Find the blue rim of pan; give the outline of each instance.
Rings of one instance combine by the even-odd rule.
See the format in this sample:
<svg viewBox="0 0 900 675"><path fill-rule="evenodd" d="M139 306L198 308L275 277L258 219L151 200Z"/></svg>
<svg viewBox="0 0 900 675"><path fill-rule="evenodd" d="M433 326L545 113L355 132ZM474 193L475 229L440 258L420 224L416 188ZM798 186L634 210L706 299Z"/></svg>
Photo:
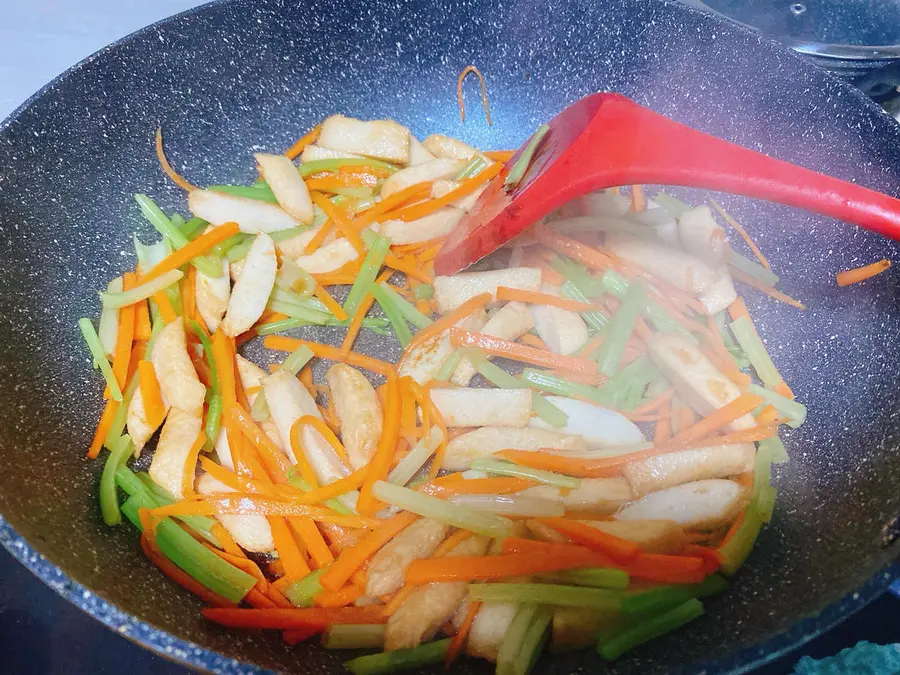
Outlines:
<svg viewBox="0 0 900 675"><path fill-rule="evenodd" d="M25 567L61 596L105 625L114 632L166 658L194 668L227 675L264 675L271 671L236 660L177 637L126 612L71 578L37 551L0 515L0 544ZM741 650L714 662L692 664L686 667L695 672L698 668L709 673L745 673L766 664L800 647L861 609L890 588L893 582L900 578L900 563L888 566L874 575L861 588L822 610L819 614L800 621L788 630L761 643ZM141 33L197 13L209 11L219 5L228 4L232 0L214 0L208 3L169 17L115 41L66 70L28 98L0 123L0 132L9 126L30 104L50 91L71 74ZM731 30L746 30L737 25ZM697 11L681 5L686 11ZM761 37L764 42L777 43ZM869 99L866 104L876 106Z"/></svg>

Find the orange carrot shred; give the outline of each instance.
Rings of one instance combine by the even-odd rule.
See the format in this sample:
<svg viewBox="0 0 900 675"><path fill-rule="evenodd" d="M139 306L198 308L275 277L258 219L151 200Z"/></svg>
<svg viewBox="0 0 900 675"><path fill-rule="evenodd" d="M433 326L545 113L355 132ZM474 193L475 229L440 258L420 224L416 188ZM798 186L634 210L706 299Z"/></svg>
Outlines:
<svg viewBox="0 0 900 675"><path fill-rule="evenodd" d="M335 591L325 590L316 595L313 600L315 607L324 608L329 608L344 607L351 604L364 594L364 589L357 585L353 584L348 584L343 587Z"/></svg>
<svg viewBox="0 0 900 675"><path fill-rule="evenodd" d="M390 617L403 605L416 589L416 587L411 585L405 585L395 593L391 599L386 604L384 611L385 616Z"/></svg>
<svg viewBox="0 0 900 675"><path fill-rule="evenodd" d="M152 333L152 327L150 319L148 304L146 300L135 304L135 317L134 340L147 342L150 338Z"/></svg>
<svg viewBox="0 0 900 675"><path fill-rule="evenodd" d="M738 296L728 307L728 311L732 321L736 320L743 317L749 320L750 316L745 303L742 297Z"/></svg>
<svg viewBox="0 0 900 675"><path fill-rule="evenodd" d="M642 185L637 184L632 186L631 197L631 211L635 213L643 212L647 207Z"/></svg>
<svg viewBox="0 0 900 675"><path fill-rule="evenodd" d="M516 151L512 150L507 150L505 151L487 151L483 153L485 156L494 161L501 162L505 163L510 161L515 154Z"/></svg>
<svg viewBox="0 0 900 675"><path fill-rule="evenodd" d="M178 268L190 262L193 258L205 254L214 246L239 233L239 227L237 223L231 222L216 227L192 240L186 245L170 254L150 270L142 274L139 282L144 283L157 278L170 271Z"/></svg>
<svg viewBox="0 0 900 675"><path fill-rule="evenodd" d="M138 362L139 386L147 422L149 426L156 428L161 424L166 414L166 410L152 363L145 360Z"/></svg>
<svg viewBox="0 0 900 675"><path fill-rule="evenodd" d="M560 297L552 294L505 287L501 286L497 288L496 295L497 300L510 301L516 301L526 303L555 306L569 311L578 312L589 311L593 309L592 305Z"/></svg>
<svg viewBox="0 0 900 675"><path fill-rule="evenodd" d="M318 284L315 289L314 293L332 313L339 320L343 321L348 319L349 317L341 305L337 303L331 295L322 285Z"/></svg>
<svg viewBox="0 0 900 675"><path fill-rule="evenodd" d="M182 494L186 498L194 495L194 484L196 469L200 451L206 442L206 437L202 430L201 430L188 452L185 462L181 488Z"/></svg>
<svg viewBox="0 0 900 675"><path fill-rule="evenodd" d="M317 141L321 131L321 125L317 125L292 145L284 154L292 160L299 156L305 148Z"/></svg>
<svg viewBox="0 0 900 675"><path fill-rule="evenodd" d="M163 172L177 185L187 191L191 191L199 189L181 176L171 165L164 152L162 133L161 128L158 127L155 136L155 147L158 160Z"/></svg>
<svg viewBox="0 0 900 675"><path fill-rule="evenodd" d="M309 518L289 518L289 523L294 531L300 538L304 544L311 559L317 569L324 567L331 563L335 559L325 542L314 521Z"/></svg>
<svg viewBox="0 0 900 675"><path fill-rule="evenodd" d="M635 543L607 533L583 523L563 518L542 518L541 522L551 527L576 543L605 555L619 563L627 563L635 559L641 550Z"/></svg>
<svg viewBox="0 0 900 675"><path fill-rule="evenodd" d="M462 543L473 536L472 532L467 530L459 529L442 542L438 548L435 551L432 557L439 558L446 556Z"/></svg>
<svg viewBox="0 0 900 675"><path fill-rule="evenodd" d="M375 499L372 493L374 483L379 480L385 480L390 469L391 460L399 438L401 420L400 415L401 396L397 377L389 377L386 382L386 395L383 410L383 429L374 454L369 462L368 469L360 489L360 496L357 503L357 509L360 514L369 515L375 511Z"/></svg>
<svg viewBox="0 0 900 675"><path fill-rule="evenodd" d="M779 394L793 400L795 396L793 392L787 383L783 379L779 384L774 387L774 391Z"/></svg>
<svg viewBox="0 0 900 675"><path fill-rule="evenodd" d="M719 214L739 235L746 243L762 266L771 270L771 265L753 240L743 227L728 214L716 200L709 198L710 203Z"/></svg>
<svg viewBox="0 0 900 675"><path fill-rule="evenodd" d="M860 267L846 270L838 273L836 279L838 286L843 287L862 282L879 274L890 268L891 262L885 258L875 263Z"/></svg>
<svg viewBox="0 0 900 675"><path fill-rule="evenodd" d="M487 167L474 176L461 182L458 187L439 198L429 200L403 209L394 214L393 218L408 222L422 218L433 213L459 199L472 193L480 186L487 183L499 174L505 166L498 162Z"/></svg>
<svg viewBox="0 0 900 675"><path fill-rule="evenodd" d="M449 645L444 661L445 668L449 669L464 647L469 633L482 604L480 601L472 601L469 606L467 613L458 631Z"/></svg>
<svg viewBox="0 0 900 675"><path fill-rule="evenodd" d="M308 575L311 571L284 518L269 517L268 520L278 556L284 566L285 574L291 577L299 579Z"/></svg>
<svg viewBox="0 0 900 675"><path fill-rule="evenodd" d="M114 351L112 367L112 371L121 390L125 389L134 337L135 319L135 305L127 305L119 309L117 336ZM127 272L123 277L123 291L134 287L135 274Z"/></svg>
<svg viewBox="0 0 900 675"><path fill-rule="evenodd" d="M333 203L320 192L311 192L311 198L314 204L320 207L326 215L334 224L343 237L348 240L360 256L365 256L366 250L357 230L349 220L347 214Z"/></svg>
<svg viewBox="0 0 900 675"><path fill-rule="evenodd" d="M304 345L310 348L317 357L338 362L342 362L386 376L396 375L396 369L394 365L365 355L353 352L345 354L339 348L328 345L282 336L271 335L264 338L264 347L275 350L291 352Z"/></svg>
<svg viewBox="0 0 900 675"><path fill-rule="evenodd" d="M459 74L457 85L457 96L461 120L465 124L466 114L465 104L463 94L463 83L466 77L469 73L473 73L478 79L480 84L482 105L484 109L487 123L491 126L492 122L484 77L477 67L473 65L469 65Z"/></svg>
<svg viewBox="0 0 900 675"><path fill-rule="evenodd" d="M804 304L792 297L776 289L761 282L757 279L739 269L732 269L732 275L735 280L750 286L764 293L774 299L802 310L807 309Z"/></svg>
<svg viewBox="0 0 900 675"><path fill-rule="evenodd" d="M87 457L91 459L96 459L111 428L114 419L121 403L111 398L106 401L104 409L96 428L91 444L87 453Z"/></svg>

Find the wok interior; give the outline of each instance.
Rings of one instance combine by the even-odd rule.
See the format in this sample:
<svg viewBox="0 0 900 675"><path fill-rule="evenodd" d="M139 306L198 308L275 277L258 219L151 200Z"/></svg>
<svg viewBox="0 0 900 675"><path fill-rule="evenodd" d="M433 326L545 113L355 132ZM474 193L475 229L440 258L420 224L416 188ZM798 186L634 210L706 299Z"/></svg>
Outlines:
<svg viewBox="0 0 900 675"><path fill-rule="evenodd" d="M168 210L185 210L183 193L164 181L153 156L152 133L162 124L173 164L197 184L250 182L253 149L279 152L318 120L336 111L362 118L395 118L420 137L439 131L491 150L517 147L539 123L582 95L601 89L617 90L679 121L818 170L896 193L898 135L893 123L848 91L788 55L680 8L631 2L576 3L548 20L544 5L526 2L497 8L485 3L450 4L439 17L425 5L370 3L364 11L312 2L300 10L266 2L217 4L141 34L76 70L37 99L0 133L0 227L7 244L0 273L0 315L7 341L1 367L8 388L0 448L0 513L36 548L75 579L127 611L171 633L238 659L281 670L338 672L341 657L316 649L287 649L276 637L222 630L201 620L196 601L156 573L140 553L136 532L126 526L112 533L100 521L95 489L101 466L82 459L100 408L101 380L89 374L88 359L75 326L78 317L96 315L99 284L132 265L129 235L151 232L141 221L131 193L148 192ZM862 231L785 208L724 196L724 206L753 233L783 281L782 288L810 306L805 313L746 292L747 303L777 364L810 412L807 424L784 435L793 460L777 471L778 507L756 550L727 593L709 601L709 614L682 632L657 641L615 665L615 672L644 672L721 658L773 635L856 589L890 560L879 544L882 526L900 511L900 498L891 479L900 469L894 413L900 403L892 368L898 357L897 278L889 273L857 288L837 289L831 276L838 270L898 254L898 245ZM476 63L487 76L495 125L486 127L472 95L467 125L460 124L454 96L456 74L468 63ZM588 652L542 660L548 672L570 673L598 665ZM327 342L327 331L309 328L305 334ZM489 664L465 661L459 667L488 670ZM376 354L378 344L361 342L361 350ZM697 204L704 195L675 191Z"/></svg>

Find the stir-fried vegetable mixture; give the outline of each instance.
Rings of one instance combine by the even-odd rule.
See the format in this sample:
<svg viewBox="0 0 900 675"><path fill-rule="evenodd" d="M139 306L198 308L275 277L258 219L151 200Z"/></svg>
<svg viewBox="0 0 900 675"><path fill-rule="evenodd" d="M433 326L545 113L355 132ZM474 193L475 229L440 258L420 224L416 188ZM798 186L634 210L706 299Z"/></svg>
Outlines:
<svg viewBox="0 0 900 675"><path fill-rule="evenodd" d="M98 328L87 318L78 323L107 386L106 404L87 455L105 458L99 491L102 516L111 527L125 518L141 531L143 552L170 578L202 599L206 619L236 629L276 629L290 645L320 635L325 648L369 650L346 664L353 673L372 674L451 662L463 653L495 662L500 674L527 674L548 641L552 651L593 647L608 660L702 615L704 596L724 590L773 512L772 465L788 460L778 426L799 427L807 415L776 368L734 284L735 279L797 305L773 287L779 279L744 231L754 258L736 252L708 206L691 207L662 192L650 200L640 186L588 195L567 205L471 271L435 277L432 263L445 239L491 181L514 183L530 153L511 166L510 152L481 152L458 140L435 134L421 142L396 122L331 116L283 155L257 154L258 182L200 189L176 175L157 144L163 169L188 191L190 217L166 214L146 195L135 195L140 211L162 237L150 245L134 240L138 264L103 290ZM239 352L255 338L274 362L254 363Z"/></svg>

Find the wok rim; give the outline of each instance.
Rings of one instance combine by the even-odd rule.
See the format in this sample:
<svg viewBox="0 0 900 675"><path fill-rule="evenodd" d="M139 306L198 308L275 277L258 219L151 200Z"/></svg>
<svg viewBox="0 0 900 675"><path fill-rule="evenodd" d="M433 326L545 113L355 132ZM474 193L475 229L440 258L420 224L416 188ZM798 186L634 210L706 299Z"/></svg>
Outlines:
<svg viewBox="0 0 900 675"><path fill-rule="evenodd" d="M28 570L60 596L117 634L163 658L198 670L235 675L266 675L272 671L247 662L238 660L179 637L121 609L98 593L73 579L30 544L0 513L0 545ZM853 615L888 590L895 580L900 580L900 562L892 562L873 574L861 587L822 609L819 613L801 619L785 631L759 643L736 651L721 659L682 665L677 670L738 674L750 672L799 648ZM65 70L34 92L0 122L0 134L10 127L30 106L82 68L147 32L199 13L217 11L219 6L231 4L241 0L213 0L162 19L118 38ZM658 0L661 4L677 6L679 10L712 17L723 29L752 35L770 48L792 55L800 68L812 68L852 92L861 105L885 114L882 108L855 87L806 61L791 47L734 22L681 2Z"/></svg>

